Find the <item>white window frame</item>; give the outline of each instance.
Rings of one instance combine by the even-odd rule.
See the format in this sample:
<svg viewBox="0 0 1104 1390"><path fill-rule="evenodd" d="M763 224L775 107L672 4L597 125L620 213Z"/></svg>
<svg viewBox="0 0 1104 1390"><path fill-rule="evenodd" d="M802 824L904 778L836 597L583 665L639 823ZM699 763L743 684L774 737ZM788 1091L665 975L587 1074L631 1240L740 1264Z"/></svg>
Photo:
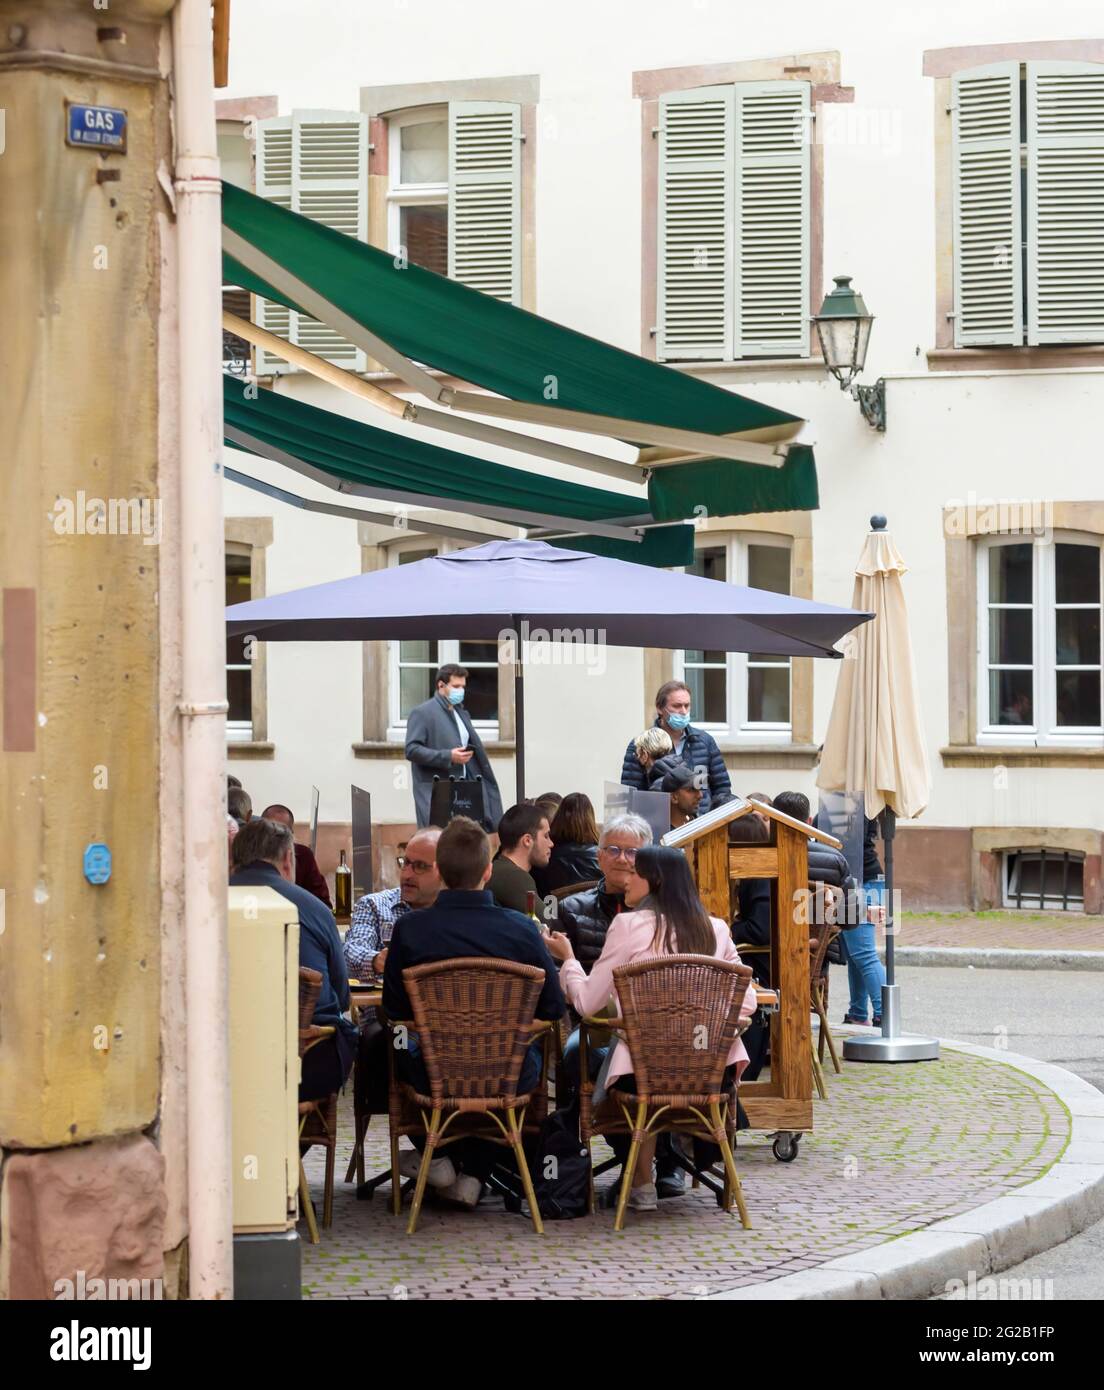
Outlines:
<svg viewBox="0 0 1104 1390"><path fill-rule="evenodd" d="M735 742L788 744L793 739L793 673L792 658L788 658L790 718L788 722L752 722L747 718L749 670L756 669L745 652L728 652L725 659L728 720L722 723L707 722L691 713L691 723L719 738ZM742 586L748 585L748 546L778 547L790 554L790 592L793 587L793 537L775 533L755 532L729 533L704 533L699 540L697 549L724 548L726 553L726 582ZM679 649L674 655L674 675L681 680L686 678L685 652ZM693 663L691 669L718 669L719 663Z"/></svg>
<svg viewBox="0 0 1104 1390"><path fill-rule="evenodd" d="M387 642L388 680L388 741L402 743L406 737L406 720L401 717L400 703L401 693L399 654L401 641L393 639ZM388 548L387 567L398 567L402 555L429 550L439 555L464 547L443 538L438 544L424 538ZM431 665L434 670L448 663L460 664L461 639L437 639L439 657ZM499 737L499 720L472 720L473 726L484 742L497 741ZM463 662L470 669L488 669L489 663ZM497 672L499 663L494 664Z"/></svg>
<svg viewBox="0 0 1104 1390"><path fill-rule="evenodd" d="M257 677L253 662L231 663L224 660L225 672L245 670L250 674L250 716L248 720L232 720L227 713L226 726L226 740L228 744L251 743L254 739L254 683ZM232 556L239 561L244 560L248 571L250 582L250 599L260 596L253 593L252 550L238 544L227 547L224 562L224 571L226 567L226 561Z"/></svg>
<svg viewBox="0 0 1104 1390"><path fill-rule="evenodd" d="M1101 536L1064 530L1045 540L1023 535L1005 535L982 538L977 547L977 742L1004 745L1104 747L1104 726L1058 726L1055 685L1055 614L1056 544L1088 545L1102 552ZM989 693L989 552L998 546L1032 543L1033 547L1032 581L1033 645L1032 653L1034 725L995 725L990 722ZM1062 608L1091 609L1095 604L1062 604ZM1096 666L1063 666L1062 670L1097 670ZM1100 607L1104 624L1104 602ZM1021 608L1027 605L1000 605Z"/></svg>
<svg viewBox="0 0 1104 1390"><path fill-rule="evenodd" d="M401 245L401 212L404 207L437 206L449 208L449 188L448 177L442 183L401 184L401 130L407 126L443 121L446 132L446 154L447 158L449 109L447 104L413 108L387 117L388 141L387 238L389 253L398 255Z"/></svg>

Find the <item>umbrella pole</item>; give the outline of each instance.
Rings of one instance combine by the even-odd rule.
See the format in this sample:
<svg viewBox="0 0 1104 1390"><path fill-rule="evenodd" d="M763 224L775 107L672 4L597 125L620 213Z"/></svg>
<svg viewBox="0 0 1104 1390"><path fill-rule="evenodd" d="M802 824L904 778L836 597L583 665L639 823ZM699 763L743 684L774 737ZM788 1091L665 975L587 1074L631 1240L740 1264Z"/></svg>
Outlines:
<svg viewBox="0 0 1104 1390"><path fill-rule="evenodd" d="M520 804L525 798L525 728L524 705L524 654L522 650L521 628L519 620L516 616L513 620L516 644L514 668L515 761L516 791L516 803Z"/></svg>
<svg viewBox="0 0 1104 1390"><path fill-rule="evenodd" d="M901 1034L899 988L896 983L894 953L896 925L894 913L894 844L896 825L896 813L886 805L878 817L884 847L886 959L886 982L882 989L882 1022L880 1035L847 1038L844 1043L844 1056L846 1060L874 1062L896 1062L938 1060L941 1048L937 1039Z"/></svg>

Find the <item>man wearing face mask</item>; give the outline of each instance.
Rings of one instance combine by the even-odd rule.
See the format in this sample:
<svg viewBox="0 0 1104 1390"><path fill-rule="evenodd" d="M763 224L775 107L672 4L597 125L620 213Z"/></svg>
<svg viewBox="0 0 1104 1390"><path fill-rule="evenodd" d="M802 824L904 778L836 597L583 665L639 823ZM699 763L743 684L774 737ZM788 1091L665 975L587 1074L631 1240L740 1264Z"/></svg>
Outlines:
<svg viewBox="0 0 1104 1390"><path fill-rule="evenodd" d="M732 797L729 774L717 743L707 731L693 727L690 722L691 692L682 681L671 680L661 686L655 700L657 715L653 726L662 729L670 736L674 750L671 756L680 760L694 771L696 785L702 793L697 813L701 815ZM624 785L643 790L649 787L649 775L638 759L634 742L629 742L619 780Z"/></svg>
<svg viewBox="0 0 1104 1390"><path fill-rule="evenodd" d="M493 832L504 812L496 779L482 742L463 706L468 670L458 664L446 664L436 672L434 696L411 710L408 716L405 755L412 765L414 797L418 827L430 825L430 806L434 777L481 777L483 792L483 828Z"/></svg>

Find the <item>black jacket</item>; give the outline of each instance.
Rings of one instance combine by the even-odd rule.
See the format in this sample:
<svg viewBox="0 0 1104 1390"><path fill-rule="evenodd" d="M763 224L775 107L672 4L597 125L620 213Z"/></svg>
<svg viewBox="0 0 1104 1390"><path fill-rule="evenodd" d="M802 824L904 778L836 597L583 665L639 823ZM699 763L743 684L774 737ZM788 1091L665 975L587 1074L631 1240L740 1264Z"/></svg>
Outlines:
<svg viewBox="0 0 1104 1390"><path fill-rule="evenodd" d="M562 842L554 846L548 865L542 868L534 866L531 871L541 897L546 897L555 889L586 881L596 880L602 877L598 864L596 845L586 845L573 842Z"/></svg>
<svg viewBox="0 0 1104 1390"><path fill-rule="evenodd" d="M865 823L864 846L863 875L864 883L871 882L877 879L884 872L877 852L878 824L876 820L866 819Z"/></svg>
<svg viewBox="0 0 1104 1390"><path fill-rule="evenodd" d="M681 756L682 761L702 775L698 779L702 792L698 813L704 814L713 807L731 799L732 792L729 774L718 745L712 735L691 725L686 727ZM634 743L630 742L625 753L620 779L622 785L642 790L648 790L648 776L637 757ZM653 728L660 723L658 717L653 722Z"/></svg>
<svg viewBox="0 0 1104 1390"><path fill-rule="evenodd" d="M605 891L604 878L598 885L565 898L559 903L558 912L559 927L569 938L575 956L587 974L601 953L610 923L615 915L624 909L624 896Z"/></svg>
<svg viewBox="0 0 1104 1390"><path fill-rule="evenodd" d="M489 890L466 891L443 889L432 906L407 913L394 924L384 975L383 1008L392 1019L409 1019L414 1016L402 975L404 968L426 963L465 957L494 957L543 968L546 979L534 1011L537 1019L559 1019L566 1011L556 962L552 958L534 921L519 912L497 906Z"/></svg>
<svg viewBox="0 0 1104 1390"><path fill-rule="evenodd" d="M740 881L738 889L738 918L731 929L735 944L748 943L769 948L771 944L771 880L746 878ZM770 982L770 953L766 952L754 952L740 958L751 967L755 980L766 987Z"/></svg>

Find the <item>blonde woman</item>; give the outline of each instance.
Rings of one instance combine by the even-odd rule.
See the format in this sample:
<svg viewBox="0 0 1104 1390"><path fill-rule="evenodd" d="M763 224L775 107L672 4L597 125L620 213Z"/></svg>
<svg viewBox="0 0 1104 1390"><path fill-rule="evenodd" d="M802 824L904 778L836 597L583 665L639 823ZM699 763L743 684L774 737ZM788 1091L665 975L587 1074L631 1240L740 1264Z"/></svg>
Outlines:
<svg viewBox="0 0 1104 1390"><path fill-rule="evenodd" d="M657 726L653 726L636 737L633 744L637 759L646 774L644 784L648 785L650 770L658 760L673 753L673 743L667 731Z"/></svg>

